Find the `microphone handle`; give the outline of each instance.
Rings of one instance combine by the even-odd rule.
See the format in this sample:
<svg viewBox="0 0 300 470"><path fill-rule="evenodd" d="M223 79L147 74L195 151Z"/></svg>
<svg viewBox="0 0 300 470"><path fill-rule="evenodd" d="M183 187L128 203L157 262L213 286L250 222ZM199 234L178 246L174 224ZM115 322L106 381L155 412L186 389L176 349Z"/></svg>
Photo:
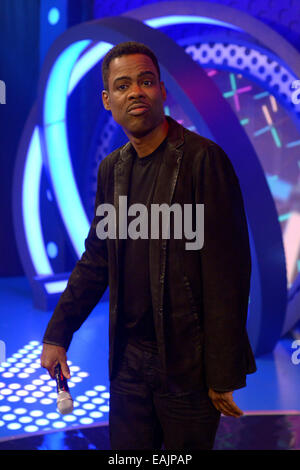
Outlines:
<svg viewBox="0 0 300 470"><path fill-rule="evenodd" d="M63 376L61 369L61 365L58 363L55 367L55 377L57 388L57 393L64 391L65 392L69 392L69 388L67 383L67 379Z"/></svg>

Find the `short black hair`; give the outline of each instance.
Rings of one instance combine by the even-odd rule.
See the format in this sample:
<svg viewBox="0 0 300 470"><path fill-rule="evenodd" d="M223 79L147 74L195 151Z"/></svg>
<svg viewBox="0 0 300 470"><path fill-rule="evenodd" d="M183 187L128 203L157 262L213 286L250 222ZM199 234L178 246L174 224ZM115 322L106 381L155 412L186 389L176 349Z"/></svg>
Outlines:
<svg viewBox="0 0 300 470"><path fill-rule="evenodd" d="M147 46L145 44L134 41L126 41L118 44L108 51L108 52L104 57L102 63L102 77L104 89L108 91L109 64L112 60L116 58L124 55L137 54L142 54L147 55L151 59L157 70L159 78L160 80L160 70L157 58L151 49Z"/></svg>

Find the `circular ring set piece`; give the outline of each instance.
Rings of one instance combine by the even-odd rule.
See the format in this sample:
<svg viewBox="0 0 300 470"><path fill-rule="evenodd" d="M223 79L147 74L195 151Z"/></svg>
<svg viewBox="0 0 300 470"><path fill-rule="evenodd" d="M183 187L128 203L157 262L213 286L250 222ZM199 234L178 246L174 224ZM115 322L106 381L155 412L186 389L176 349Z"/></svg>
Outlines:
<svg viewBox="0 0 300 470"><path fill-rule="evenodd" d="M188 114L196 129L206 128L208 135L220 145L230 157L239 179L244 199L250 234L253 271L251 285L248 328L250 340L256 354L261 354L272 350L280 336L284 315L286 299L286 286L284 256L280 229L274 204L263 172L251 143L231 108L213 82L182 48L167 36L135 19L122 17L113 17L82 24L68 30L57 39L49 51L42 72L39 86L37 108L33 111L20 147L20 160L27 145L38 162L40 172L43 161L49 177L58 207L76 253L79 257L83 250L83 242L88 230L88 220L82 205L73 173L66 132L66 110L68 96L84 74L81 70L90 70L84 63L85 57L89 54L90 64L96 63L112 45L129 40L134 40L146 43L156 54L161 67L162 77L169 92L176 97L185 113ZM32 278L38 274L45 274L49 289L55 292L56 285L66 280L56 275L46 265L46 272L38 272L32 261L28 270ZM24 225L18 236L24 248L27 244L25 260L29 262L28 241L24 235ZM98 55L93 57L92 51L97 49ZM23 168L28 165L23 156ZM54 282L50 282L51 276L56 278ZM52 101L56 93L58 100ZM38 192L38 183L36 183L36 196ZM31 151L34 143L36 152ZM20 204L20 196L15 202ZM22 175L18 172L19 182Z"/></svg>

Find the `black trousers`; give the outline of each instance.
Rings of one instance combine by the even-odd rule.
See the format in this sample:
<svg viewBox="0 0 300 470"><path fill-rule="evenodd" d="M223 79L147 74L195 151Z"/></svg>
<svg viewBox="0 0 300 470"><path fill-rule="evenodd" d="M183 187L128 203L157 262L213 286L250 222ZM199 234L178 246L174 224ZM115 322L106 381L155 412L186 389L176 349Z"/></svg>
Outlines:
<svg viewBox="0 0 300 470"><path fill-rule="evenodd" d="M122 357L117 375L111 380L110 389L109 429L111 448L113 450L137 449L196 450L212 449L220 419L220 413L213 405L206 390L181 393L168 393L162 392L162 374L158 354L144 351L131 344L127 344Z"/></svg>

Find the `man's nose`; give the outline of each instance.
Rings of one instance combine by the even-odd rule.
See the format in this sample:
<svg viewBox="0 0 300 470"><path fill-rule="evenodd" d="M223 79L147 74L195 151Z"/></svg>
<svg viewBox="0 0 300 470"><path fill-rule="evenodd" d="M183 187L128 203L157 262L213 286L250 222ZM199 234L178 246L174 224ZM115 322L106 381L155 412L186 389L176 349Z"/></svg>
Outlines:
<svg viewBox="0 0 300 470"><path fill-rule="evenodd" d="M128 97L133 99L137 97L143 96L145 95L144 91L141 86L137 83L133 83L131 87L130 86L130 91Z"/></svg>

